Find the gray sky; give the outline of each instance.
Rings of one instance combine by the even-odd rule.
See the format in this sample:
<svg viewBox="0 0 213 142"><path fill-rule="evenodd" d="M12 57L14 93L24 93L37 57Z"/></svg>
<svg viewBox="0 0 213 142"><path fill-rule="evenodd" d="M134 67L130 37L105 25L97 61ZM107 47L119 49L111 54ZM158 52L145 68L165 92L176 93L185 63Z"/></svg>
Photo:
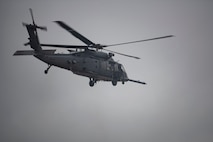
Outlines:
<svg viewBox="0 0 213 142"><path fill-rule="evenodd" d="M55 1L51 0L2 0L0 5L1 49L0 56L1 60L0 81L0 141L9 142L116 142L207 142L213 141L213 66L213 47L213 16L213 1L209 0L114 0L68 0ZM13 53L17 50L26 50L30 47L24 47L23 43L27 42L28 35L26 29L22 26L22 22L31 22L29 8L33 9L36 22L40 25L48 26L48 32L39 32L40 42L47 43L80 44L82 43L51 21L62 20L95 43L108 44L137 40L173 34L177 37L173 38L115 47L109 49L142 57L140 61L116 55L115 60L123 64L130 78L147 82L147 86L131 83L119 84L115 87L109 82L100 82L92 88L88 85L89 79L75 75L71 72L53 67L46 76L43 72L47 65L30 56L22 57L12 57Z"/></svg>

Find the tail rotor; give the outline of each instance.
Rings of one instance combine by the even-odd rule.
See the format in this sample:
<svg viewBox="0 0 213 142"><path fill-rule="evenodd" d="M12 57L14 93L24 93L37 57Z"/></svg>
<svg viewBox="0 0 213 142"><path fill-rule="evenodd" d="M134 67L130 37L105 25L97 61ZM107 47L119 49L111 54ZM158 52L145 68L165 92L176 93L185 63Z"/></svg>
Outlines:
<svg viewBox="0 0 213 142"><path fill-rule="evenodd" d="M38 35L37 29L38 29L42 30L47 31L47 27L43 26L37 26L35 22L32 9L31 8L29 9L32 20L32 24L22 23L25 28L26 26L29 35L28 42L24 44L26 46L30 45L32 49L33 48L35 51L39 51L38 52L42 50L39 40Z"/></svg>
<svg viewBox="0 0 213 142"><path fill-rule="evenodd" d="M32 20L32 24L28 24L23 22L22 25L26 27L26 26L30 25L34 27L35 29L39 29L45 31L47 31L47 27L45 26L37 26L35 22L32 9L31 8L29 9L31 16Z"/></svg>

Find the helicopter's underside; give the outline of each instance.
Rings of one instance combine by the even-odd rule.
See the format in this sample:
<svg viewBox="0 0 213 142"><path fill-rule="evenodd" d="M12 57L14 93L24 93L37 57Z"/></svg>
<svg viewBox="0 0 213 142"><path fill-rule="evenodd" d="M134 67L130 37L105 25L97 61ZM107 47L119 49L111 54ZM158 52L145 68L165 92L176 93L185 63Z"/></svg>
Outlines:
<svg viewBox="0 0 213 142"><path fill-rule="evenodd" d="M80 72L72 71L74 74L87 77L90 78L91 78L97 81L103 80L104 81L112 81L112 77L103 76L96 74L98 73L90 72Z"/></svg>
<svg viewBox="0 0 213 142"><path fill-rule="evenodd" d="M112 75L108 76L104 75L100 75L94 72L80 72L72 71L74 74L87 77L95 80L96 81L113 81L114 80ZM129 79L122 80L120 79L116 79L116 81L126 81Z"/></svg>
<svg viewBox="0 0 213 142"><path fill-rule="evenodd" d="M112 82L113 86L116 86L117 84L117 82L122 82L122 84L123 84L129 80L130 79L122 79L124 80L119 79L115 79L111 76L102 76L96 73L92 72L86 72L88 73L84 72L85 73L80 72L76 72L72 71L74 74L87 77L90 79L89 84L91 87L94 86L95 83L99 81L108 81Z"/></svg>

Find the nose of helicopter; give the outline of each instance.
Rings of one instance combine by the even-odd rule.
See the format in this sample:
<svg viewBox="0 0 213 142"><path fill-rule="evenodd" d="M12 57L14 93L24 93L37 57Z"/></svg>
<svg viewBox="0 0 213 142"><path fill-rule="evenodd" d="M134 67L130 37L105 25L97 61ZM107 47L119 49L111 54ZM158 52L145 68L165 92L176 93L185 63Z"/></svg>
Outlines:
<svg viewBox="0 0 213 142"><path fill-rule="evenodd" d="M123 77L124 79L128 79L127 73L124 71L123 73Z"/></svg>

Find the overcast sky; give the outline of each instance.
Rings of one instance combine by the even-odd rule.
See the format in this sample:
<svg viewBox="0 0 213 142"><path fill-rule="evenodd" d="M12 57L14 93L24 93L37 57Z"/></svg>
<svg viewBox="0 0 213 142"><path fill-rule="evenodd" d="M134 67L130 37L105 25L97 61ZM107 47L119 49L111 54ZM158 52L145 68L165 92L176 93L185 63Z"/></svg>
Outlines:
<svg viewBox="0 0 213 142"><path fill-rule="evenodd" d="M0 79L0 141L7 142L133 142L213 142L213 136L213 51L213 0L207 0L80 0L63 0L59 1L53 0L1 0L0 6L1 30L0 46L1 50L0 55L1 62ZM35 19L37 24L47 26L48 32L39 31L39 38L42 43L79 44L82 43L52 21L59 20L63 21L95 43L108 44L144 39L173 34L176 37L153 41L108 48L111 50L141 57L140 61L117 55L113 58L123 64L130 78L147 82L146 86L129 82L124 85L120 83L115 87L109 82L98 82L93 88L89 87L89 78L74 75L72 72L52 67L47 75L43 74L48 65L31 56L17 57L12 56L16 50L26 50L31 48L22 45L27 42L28 35L26 29L22 26L22 22L31 23L29 8L33 9Z"/></svg>

